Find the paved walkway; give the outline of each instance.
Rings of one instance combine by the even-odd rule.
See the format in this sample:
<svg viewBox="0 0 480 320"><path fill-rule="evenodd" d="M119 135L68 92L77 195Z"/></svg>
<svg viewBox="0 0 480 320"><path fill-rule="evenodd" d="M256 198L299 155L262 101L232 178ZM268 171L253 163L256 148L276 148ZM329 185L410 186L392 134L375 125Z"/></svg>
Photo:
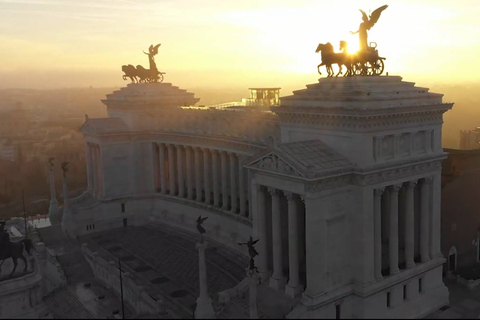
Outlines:
<svg viewBox="0 0 480 320"><path fill-rule="evenodd" d="M164 299L170 301L170 306L177 316L192 318L199 292L198 251L195 246L198 239L197 235L164 225L154 225L135 227L129 227L111 230L88 238L89 245L97 245L121 260L126 267L131 269L134 273L154 286ZM232 288L243 279L248 262L248 258L213 243L209 243L206 252L209 296L215 297L218 292Z"/></svg>
<svg viewBox="0 0 480 320"><path fill-rule="evenodd" d="M448 288L450 293L450 302L449 306L441 308L441 310L437 310L423 319L480 319L480 286L472 290L460 284L453 280L449 280L445 279L444 281Z"/></svg>

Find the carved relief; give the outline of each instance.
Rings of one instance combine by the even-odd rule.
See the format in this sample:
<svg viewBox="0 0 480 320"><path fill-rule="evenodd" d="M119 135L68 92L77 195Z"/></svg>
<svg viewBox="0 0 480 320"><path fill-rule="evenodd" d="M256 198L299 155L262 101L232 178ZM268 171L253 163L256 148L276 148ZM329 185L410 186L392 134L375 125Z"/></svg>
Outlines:
<svg viewBox="0 0 480 320"><path fill-rule="evenodd" d="M415 134L413 144L413 149L415 152L416 153L422 153L426 151L426 144L425 131L420 131Z"/></svg>
<svg viewBox="0 0 480 320"><path fill-rule="evenodd" d="M272 153L259 160L251 166L259 168L277 172L288 175L298 176L300 177L302 176L298 171L294 169L287 163L276 155Z"/></svg>

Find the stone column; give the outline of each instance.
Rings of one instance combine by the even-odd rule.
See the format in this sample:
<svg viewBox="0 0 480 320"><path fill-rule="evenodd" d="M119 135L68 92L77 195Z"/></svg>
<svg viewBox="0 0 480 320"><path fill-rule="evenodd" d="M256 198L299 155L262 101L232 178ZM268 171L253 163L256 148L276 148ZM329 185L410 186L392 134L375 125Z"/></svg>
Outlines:
<svg viewBox="0 0 480 320"><path fill-rule="evenodd" d="M209 168L212 166L210 164L209 149L205 148L202 149L203 155L204 175L204 179L205 199L205 203L209 204L210 206L211 202L211 190L210 185L211 187L210 176L210 172Z"/></svg>
<svg viewBox="0 0 480 320"><path fill-rule="evenodd" d="M279 192L274 188L267 188L272 198L272 234L273 242L272 240L273 254L273 273L270 279L270 286L276 289L280 289L285 283L285 278L283 272L283 251L282 244L281 223L280 200Z"/></svg>
<svg viewBox="0 0 480 320"><path fill-rule="evenodd" d="M288 238L289 260L289 281L285 289L286 294L293 298L302 292L302 287L299 280L299 249L298 226L298 213L296 200L295 195L289 192L284 192L285 195L288 201Z"/></svg>
<svg viewBox="0 0 480 320"><path fill-rule="evenodd" d="M398 194L401 187L400 185L392 185L390 191L390 226L389 249L390 272L390 276L399 273L398 260L398 206Z"/></svg>
<svg viewBox="0 0 480 320"><path fill-rule="evenodd" d="M192 148L190 147L185 147L186 151L186 166L187 186L187 197L189 200L193 200L193 178L194 172L192 164Z"/></svg>
<svg viewBox="0 0 480 320"><path fill-rule="evenodd" d="M264 280L267 275L268 271L268 253L267 230L267 221L265 199L266 195L265 188L262 186L254 184L252 185L252 189L256 190L257 196L257 203L256 214L258 217L258 235L259 243L258 241L259 253L258 257L259 259L259 270Z"/></svg>
<svg viewBox="0 0 480 320"><path fill-rule="evenodd" d="M219 179L219 168L218 159L219 155L217 150L212 150L212 159L213 187L214 205L215 207L219 207L220 199L220 195L219 184L220 186Z"/></svg>
<svg viewBox="0 0 480 320"><path fill-rule="evenodd" d="M90 191L94 190L93 189L93 184L92 157L92 150L91 145L92 144L88 143L86 145L86 151L87 149L86 155L87 169L88 189Z"/></svg>
<svg viewBox="0 0 480 320"><path fill-rule="evenodd" d="M166 188L167 190L166 184L166 180L165 161L165 146L164 144L160 144L158 145L159 149L159 166L160 184L161 192L162 194L166 194Z"/></svg>
<svg viewBox="0 0 480 320"><path fill-rule="evenodd" d="M96 197L98 192L98 180L97 165L96 160L97 162L97 157L95 149L93 144L89 144L90 149L92 158L92 193L94 197Z"/></svg>
<svg viewBox="0 0 480 320"><path fill-rule="evenodd" d="M406 198L405 234L405 252L406 268L411 268L415 266L414 257L414 227L415 229L414 220L414 192L417 181L410 181L406 183Z"/></svg>
<svg viewBox="0 0 480 320"><path fill-rule="evenodd" d="M429 251L429 227L430 205L430 188L432 181L432 177L428 177L423 180L420 186L421 186L420 193L421 210L420 215L420 245L421 261L426 262L430 260Z"/></svg>
<svg viewBox="0 0 480 320"><path fill-rule="evenodd" d="M384 191L384 187L374 190L374 276L377 281L383 279L382 272L382 245L381 232L382 228L381 217L381 197Z"/></svg>
<svg viewBox="0 0 480 320"><path fill-rule="evenodd" d="M240 215L245 217L246 215L246 199L245 194L246 196L244 172L242 160L239 156L238 161L238 173L239 187L239 191L238 189L239 195Z"/></svg>
<svg viewBox="0 0 480 320"><path fill-rule="evenodd" d="M103 189L103 180L101 154L100 146L98 145L96 146L97 162L97 166L98 174L97 172L98 186L98 197L102 197L103 195L104 190Z"/></svg>
<svg viewBox="0 0 480 320"><path fill-rule="evenodd" d="M235 161L236 156L233 152L229 154L230 160L230 187L231 193L230 191L231 197L231 210L233 213L237 213L237 184L236 177L237 167Z"/></svg>
<svg viewBox="0 0 480 320"><path fill-rule="evenodd" d="M170 144L168 144L168 153L169 173L169 188L170 190L169 194L171 195L175 195L176 191L175 174L175 163L174 158L175 160L174 151L174 145Z"/></svg>
<svg viewBox="0 0 480 320"><path fill-rule="evenodd" d="M224 152L219 152L220 154L221 160L222 190L222 209L227 210L228 208L228 196L227 175L227 154Z"/></svg>
<svg viewBox="0 0 480 320"><path fill-rule="evenodd" d="M185 191L185 187L184 172L183 167L184 169L183 162L183 153L182 146L177 146L177 163L178 183L178 196L180 197L184 197Z"/></svg>
<svg viewBox="0 0 480 320"><path fill-rule="evenodd" d="M207 242L198 242L197 246L199 253L199 275L200 295L197 301L197 305L195 311L195 319L209 319L216 318L216 315L213 309L211 299L208 294L207 279L206 265L205 252L207 246Z"/></svg>
<svg viewBox="0 0 480 320"><path fill-rule="evenodd" d="M195 181L196 197L196 201L201 202L202 200L202 195L201 174L201 166L200 168L201 160L200 149L196 147L194 148L195 162Z"/></svg>

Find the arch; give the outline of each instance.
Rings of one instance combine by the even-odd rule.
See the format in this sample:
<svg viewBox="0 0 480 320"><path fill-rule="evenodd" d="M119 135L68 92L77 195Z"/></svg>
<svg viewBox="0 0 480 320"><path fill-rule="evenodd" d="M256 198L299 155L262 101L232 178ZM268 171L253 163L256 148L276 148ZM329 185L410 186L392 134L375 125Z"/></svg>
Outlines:
<svg viewBox="0 0 480 320"><path fill-rule="evenodd" d="M455 246L452 246L449 251L448 259L447 261L448 271L451 272L455 271L457 267L457 250Z"/></svg>

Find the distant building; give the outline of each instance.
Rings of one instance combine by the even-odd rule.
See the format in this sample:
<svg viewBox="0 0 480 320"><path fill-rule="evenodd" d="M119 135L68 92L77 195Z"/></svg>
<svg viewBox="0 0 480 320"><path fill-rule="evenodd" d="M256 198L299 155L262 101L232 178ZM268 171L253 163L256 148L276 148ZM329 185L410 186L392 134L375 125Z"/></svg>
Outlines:
<svg viewBox="0 0 480 320"><path fill-rule="evenodd" d="M460 150L465 150L480 149L480 127L478 127L472 130L462 130L460 133Z"/></svg>

